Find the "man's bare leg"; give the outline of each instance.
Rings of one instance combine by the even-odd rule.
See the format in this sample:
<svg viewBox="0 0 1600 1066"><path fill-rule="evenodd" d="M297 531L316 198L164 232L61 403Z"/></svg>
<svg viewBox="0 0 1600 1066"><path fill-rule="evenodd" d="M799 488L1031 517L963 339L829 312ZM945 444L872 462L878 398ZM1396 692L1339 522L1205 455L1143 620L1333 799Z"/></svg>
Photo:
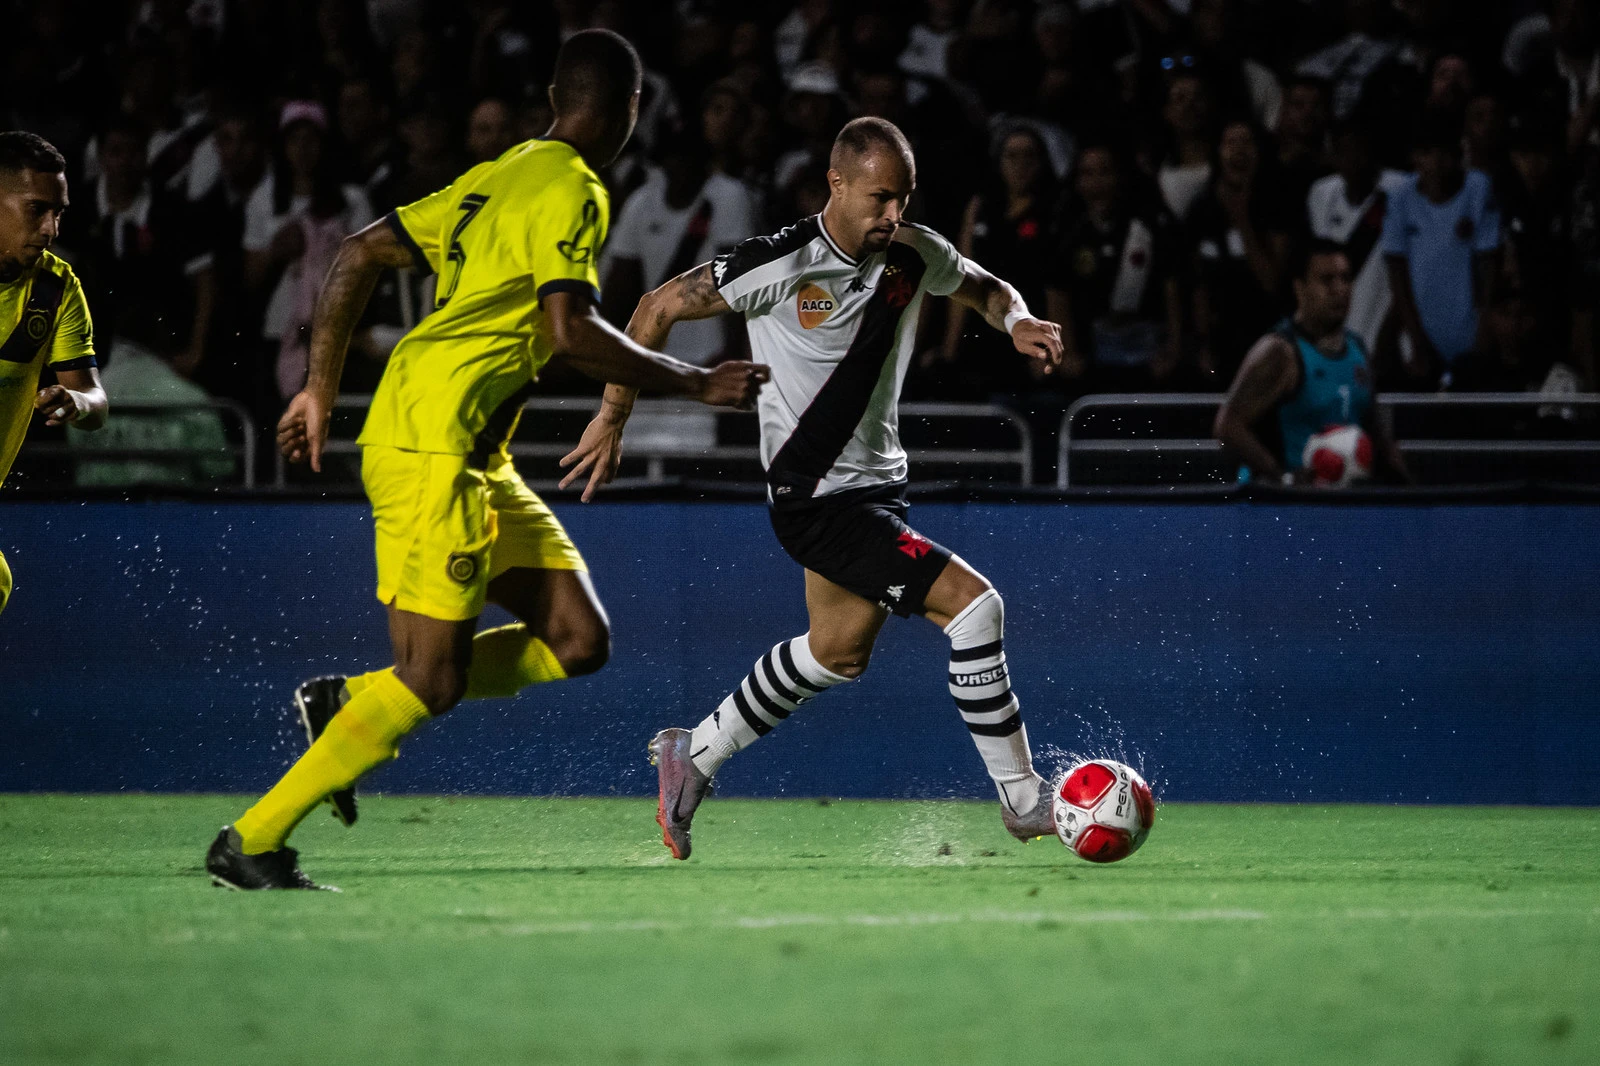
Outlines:
<svg viewBox="0 0 1600 1066"><path fill-rule="evenodd" d="M820 664L837 675L853 681L866 671L877 636L889 615L887 611L810 570L805 570L805 592L810 629L807 635L812 653Z"/></svg>
<svg viewBox="0 0 1600 1066"><path fill-rule="evenodd" d="M478 620L446 621L400 609L391 602L387 609L394 660L393 673L424 705L431 716L437 717L451 710L463 697L472 656L472 641Z"/></svg>
<svg viewBox="0 0 1600 1066"><path fill-rule="evenodd" d="M601 668L610 657L610 625L587 573L581 571L515 567L495 577L488 586L488 599L509 611L519 621L477 634L473 641L471 666L464 699L509 698L527 687L591 673Z"/></svg>

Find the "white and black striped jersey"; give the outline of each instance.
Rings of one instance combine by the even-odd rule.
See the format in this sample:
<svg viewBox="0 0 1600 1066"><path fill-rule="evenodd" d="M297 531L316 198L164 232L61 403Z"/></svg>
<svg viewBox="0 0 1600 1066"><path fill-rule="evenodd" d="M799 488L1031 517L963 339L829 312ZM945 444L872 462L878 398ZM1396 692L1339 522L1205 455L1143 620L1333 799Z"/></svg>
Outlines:
<svg viewBox="0 0 1600 1066"><path fill-rule="evenodd" d="M925 227L902 223L888 249L858 261L847 256L832 240L818 216L811 216L771 236L752 238L712 261L715 283L729 306L746 317L754 361L771 366L771 380L760 392L761 455L773 503L896 482L907 478L907 460L898 433L898 400L913 351L918 314L924 294L949 295L963 280L962 256L947 240Z"/></svg>

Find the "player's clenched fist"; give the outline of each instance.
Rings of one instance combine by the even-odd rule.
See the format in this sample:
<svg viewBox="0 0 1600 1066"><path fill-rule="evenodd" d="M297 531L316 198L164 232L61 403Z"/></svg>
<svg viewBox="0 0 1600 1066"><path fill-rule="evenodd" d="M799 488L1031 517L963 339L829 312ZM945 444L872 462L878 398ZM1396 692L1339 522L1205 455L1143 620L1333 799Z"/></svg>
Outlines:
<svg viewBox="0 0 1600 1066"><path fill-rule="evenodd" d="M771 372L769 366L743 361L733 361L720 364L706 373L701 381L701 388L695 398L708 405L731 407L743 410L751 409L762 385L770 380Z"/></svg>
<svg viewBox="0 0 1600 1066"><path fill-rule="evenodd" d="M88 412L88 408L76 393L58 384L39 390L34 401L34 410L45 413L48 426L65 425L76 421Z"/></svg>
<svg viewBox="0 0 1600 1066"><path fill-rule="evenodd" d="M313 471L321 472L320 461L328 429L330 411L320 398L307 391L302 391L291 400L278 425L277 439L280 452L292 462L302 462L308 458Z"/></svg>
<svg viewBox="0 0 1600 1066"><path fill-rule="evenodd" d="M1046 373L1062 363L1063 347L1059 326L1055 323L1034 318L1027 318L1018 322L1012 331L1012 337L1016 350L1023 354L1043 361Z"/></svg>

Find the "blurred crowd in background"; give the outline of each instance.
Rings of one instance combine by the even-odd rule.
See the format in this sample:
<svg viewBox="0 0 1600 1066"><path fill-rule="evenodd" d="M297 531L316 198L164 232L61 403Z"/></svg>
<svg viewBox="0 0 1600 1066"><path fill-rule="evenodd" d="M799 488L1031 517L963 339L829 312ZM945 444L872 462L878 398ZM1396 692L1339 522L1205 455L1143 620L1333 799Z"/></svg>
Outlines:
<svg viewBox="0 0 1600 1066"><path fill-rule="evenodd" d="M624 324L641 292L748 236L770 232L824 205L829 144L845 120L870 113L899 123L918 153L918 187L910 213L1021 290L1035 313L1061 323L1069 343L1064 373L1043 378L975 317L929 300L908 398L991 399L1046 413L1089 391L1224 390L1252 342L1291 310L1290 248L1311 234L1346 244L1355 281L1349 324L1371 351L1380 387L1410 391L1594 388L1600 252L1600 11L1588 0L866 0L620 2L613 0L0 0L0 127L37 131L67 155L72 203L57 247L83 277L111 397L228 397L268 427L305 376L307 331L317 287L342 237L548 128L547 82L560 41L585 27L611 27L636 43L646 67L638 132L605 177L612 191L612 230L602 270L606 316ZM371 391L397 339L432 302L428 280L400 270L380 283L347 363L344 391ZM702 365L742 351L737 320L680 325L668 351ZM552 367L546 389L582 393L599 387Z"/></svg>

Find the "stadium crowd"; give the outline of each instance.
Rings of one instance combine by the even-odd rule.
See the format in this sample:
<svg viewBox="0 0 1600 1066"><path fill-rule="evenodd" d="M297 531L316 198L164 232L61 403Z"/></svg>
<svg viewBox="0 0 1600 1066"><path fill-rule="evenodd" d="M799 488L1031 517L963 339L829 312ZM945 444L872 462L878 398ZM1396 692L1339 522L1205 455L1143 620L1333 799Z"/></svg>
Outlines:
<svg viewBox="0 0 1600 1066"><path fill-rule="evenodd" d="M1 0L0 127L37 131L66 154L73 200L58 247L83 277L110 392L232 398L266 428L305 378L308 325L318 285L342 237L547 128L550 67L561 40L587 26L611 27L634 40L647 65L637 136L609 173L613 224L603 271L606 315L624 323L640 293L738 241L821 209L830 141L848 117L880 114L903 127L919 156L913 216L1013 283L1069 337L1065 373L1042 378L998 335L945 301L930 302L907 398L1001 400L1040 414L1093 390L1224 389L1251 343L1288 311L1290 247L1311 234L1346 244L1356 281L1349 324L1371 350L1380 386L1407 390L1595 387L1594 309L1600 288L1600 15L1587 0L840 0L637 3L608 0ZM371 391L395 342L432 301L428 281L401 270L381 282L346 367L345 391ZM683 325L668 351L703 365L742 348L734 319ZM558 392L592 387L552 369L545 384Z"/></svg>

